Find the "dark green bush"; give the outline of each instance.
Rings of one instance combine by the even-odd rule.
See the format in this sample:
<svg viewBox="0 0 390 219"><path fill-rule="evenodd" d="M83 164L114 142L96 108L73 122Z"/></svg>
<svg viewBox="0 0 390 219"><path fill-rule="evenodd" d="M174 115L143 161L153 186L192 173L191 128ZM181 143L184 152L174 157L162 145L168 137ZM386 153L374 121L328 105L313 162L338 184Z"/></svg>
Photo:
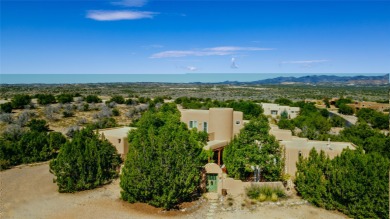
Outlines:
<svg viewBox="0 0 390 219"><path fill-rule="evenodd" d="M165 104L157 111L151 111L145 112L139 121L136 130L132 130L129 134L129 151L122 171L120 185L122 189L121 194L122 199L132 203L137 202L147 203L154 206L166 209L174 208L179 204L183 202L192 200L199 188L200 183L201 169L207 159L207 155L202 149L205 143L198 140L199 133L195 130L188 130L187 125L180 122L180 115L175 105L169 105Z"/></svg>
<svg viewBox="0 0 390 219"><path fill-rule="evenodd" d="M73 101L73 95L71 94L59 94L61 95L57 95L57 97L56 97L58 102L63 104L68 103L74 102Z"/></svg>
<svg viewBox="0 0 390 219"><path fill-rule="evenodd" d="M50 94L38 94L34 96L37 98L37 102L40 104L45 105L49 104L56 103L56 99L54 95Z"/></svg>
<svg viewBox="0 0 390 219"><path fill-rule="evenodd" d="M65 143L61 148L57 158L52 160L50 163L50 171L56 176L55 181L57 184L60 192L72 192L91 189L109 182L115 177L118 176L118 169L121 160L114 146L106 140L102 140L92 129L86 128L76 132L72 140Z"/></svg>
<svg viewBox="0 0 390 219"><path fill-rule="evenodd" d="M7 113L11 113L13 108L13 107L11 102L7 102L7 103L0 104L0 112Z"/></svg>
<svg viewBox="0 0 390 219"><path fill-rule="evenodd" d="M118 104L124 104L125 102L125 101L124 97L119 95L116 95L114 96L108 101L113 102L114 102Z"/></svg>
<svg viewBox="0 0 390 219"><path fill-rule="evenodd" d="M29 105L31 102L31 97L28 95L21 94L17 94L11 99L12 107L15 109L20 109L25 107L23 106Z"/></svg>
<svg viewBox="0 0 390 219"><path fill-rule="evenodd" d="M269 181L273 181L280 180L283 166L282 153L282 149L277 141L276 141L274 136L270 136L268 132L270 128L267 119L264 115L253 119L243 127L240 132L224 149L223 158L225 164L229 175L234 178L243 180L247 180L249 176L254 172L250 167L259 165L261 168L261 174L262 180Z"/></svg>
<svg viewBox="0 0 390 219"><path fill-rule="evenodd" d="M99 103L103 101L96 95L88 95L85 99L87 103Z"/></svg>
<svg viewBox="0 0 390 219"><path fill-rule="evenodd" d="M328 209L335 209L339 210L353 218L389 218L389 181L389 169L390 163L389 159L375 152L366 154L359 150L344 150L341 155L332 160L328 159L322 150L320 155L313 149L308 158L301 158L297 164L296 180L295 184L298 192L305 199L317 206L324 207Z"/></svg>

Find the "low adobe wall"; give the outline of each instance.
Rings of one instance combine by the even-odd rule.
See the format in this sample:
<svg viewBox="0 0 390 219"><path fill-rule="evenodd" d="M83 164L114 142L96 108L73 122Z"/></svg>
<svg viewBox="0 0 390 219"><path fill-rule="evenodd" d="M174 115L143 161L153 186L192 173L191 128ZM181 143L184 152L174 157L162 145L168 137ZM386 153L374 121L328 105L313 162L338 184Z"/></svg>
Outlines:
<svg viewBox="0 0 390 219"><path fill-rule="evenodd" d="M278 187L284 189L283 183L278 181L279 182L245 182L228 177L227 176L217 164L213 163L209 163L205 165L205 173L208 174L218 174L218 180L217 193L222 196L222 189L225 189L229 195L236 196L243 194L245 194L245 188L254 185L265 186L269 186L273 188L277 188Z"/></svg>

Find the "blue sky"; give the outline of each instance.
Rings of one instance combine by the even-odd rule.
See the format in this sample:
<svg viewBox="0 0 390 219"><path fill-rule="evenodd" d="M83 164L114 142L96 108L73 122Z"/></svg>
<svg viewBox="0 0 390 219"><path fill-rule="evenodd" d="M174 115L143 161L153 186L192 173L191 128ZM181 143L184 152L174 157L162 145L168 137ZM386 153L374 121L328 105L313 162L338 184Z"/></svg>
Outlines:
<svg viewBox="0 0 390 219"><path fill-rule="evenodd" d="M21 0L1 0L1 74L119 74L196 73L390 73L390 1L233 1L207 0L189 1L102 0L96 1L57 0L49 1Z"/></svg>

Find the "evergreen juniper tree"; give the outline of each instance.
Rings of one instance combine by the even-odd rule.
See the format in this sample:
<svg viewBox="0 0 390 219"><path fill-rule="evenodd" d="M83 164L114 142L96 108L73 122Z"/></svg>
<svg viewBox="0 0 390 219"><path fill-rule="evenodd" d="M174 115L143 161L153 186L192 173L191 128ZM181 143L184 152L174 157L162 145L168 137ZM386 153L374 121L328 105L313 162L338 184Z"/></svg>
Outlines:
<svg viewBox="0 0 390 219"><path fill-rule="evenodd" d="M144 114L138 122L136 130L132 130L129 134L129 151L122 172L120 185L122 189L121 194L122 199L132 203L135 202L141 202L166 209L170 209L175 207L180 203L189 200L194 197L200 185L201 169L207 157L203 147L205 143L204 133L199 133L196 129L188 130L187 125L180 121L180 115L175 105L164 104L158 111L156 109L150 110Z"/></svg>

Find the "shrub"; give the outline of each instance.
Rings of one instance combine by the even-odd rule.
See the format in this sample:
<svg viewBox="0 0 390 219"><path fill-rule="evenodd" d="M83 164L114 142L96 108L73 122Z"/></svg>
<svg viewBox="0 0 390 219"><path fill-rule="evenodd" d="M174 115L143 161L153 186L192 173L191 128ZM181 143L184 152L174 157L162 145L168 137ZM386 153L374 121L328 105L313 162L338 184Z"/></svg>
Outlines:
<svg viewBox="0 0 390 219"><path fill-rule="evenodd" d="M120 111L118 109L114 108L112 111L113 116L119 116L120 115Z"/></svg>
<svg viewBox="0 0 390 219"><path fill-rule="evenodd" d="M7 103L0 104L0 112L7 113L11 113L13 108L12 105L12 103L11 102L7 102Z"/></svg>
<svg viewBox="0 0 390 219"><path fill-rule="evenodd" d="M40 104L45 105L49 104L54 103L56 102L56 98L51 94L38 94L34 96L37 98L37 102Z"/></svg>
<svg viewBox="0 0 390 219"><path fill-rule="evenodd" d="M258 196L258 200L261 202L262 202L266 201L267 197L265 194L261 194Z"/></svg>
<svg viewBox="0 0 390 219"><path fill-rule="evenodd" d="M55 107L49 105L44 108L44 114L46 118L50 121L54 121L59 119L57 115L58 111L59 110Z"/></svg>
<svg viewBox="0 0 390 219"><path fill-rule="evenodd" d="M278 195L276 193L272 193L271 197L271 201L276 202L278 199Z"/></svg>
<svg viewBox="0 0 390 219"><path fill-rule="evenodd" d="M50 170L55 176L55 182L57 183L59 192L72 192L91 189L109 182L115 177L118 176L118 168L120 164L120 157L112 144L106 140L102 140L99 135L94 133L92 129L87 128L76 132L73 140L65 143L62 147L56 159L53 159L50 163Z"/></svg>
<svg viewBox="0 0 390 219"><path fill-rule="evenodd" d="M63 104L67 103L71 103L73 100L73 95L71 94L59 94L61 95L57 95L57 97L56 97L58 102Z"/></svg>
<svg viewBox="0 0 390 219"><path fill-rule="evenodd" d="M117 95L113 96L110 100L110 102L116 102L118 104L124 104L125 102L125 101L124 97L119 95Z"/></svg>
<svg viewBox="0 0 390 219"><path fill-rule="evenodd" d="M87 103L99 103L103 101L96 95L88 95L85 100L86 100Z"/></svg>
<svg viewBox="0 0 390 219"><path fill-rule="evenodd" d="M16 121L14 122L17 124L23 127L24 126L26 126L29 120L31 115L35 115L33 114L29 111L27 110L23 110L19 115Z"/></svg>
<svg viewBox="0 0 390 219"><path fill-rule="evenodd" d="M199 133L195 130L188 130L187 125L180 122L180 115L175 105L170 105L164 104L159 111L151 111L147 112L143 115L138 123L138 128L130 132L128 137L130 146L129 151L122 171L120 185L122 189L121 194L122 199L132 203L135 202L141 202L166 209L170 209L175 207L182 202L191 200L199 188L201 167L207 159L207 155L202 149L205 143L198 140Z"/></svg>
<svg viewBox="0 0 390 219"><path fill-rule="evenodd" d="M389 159L376 152L366 154L359 150L344 150L341 155L337 156L332 160L326 157L323 151L319 155L313 148L308 158L300 158L297 164L296 180L295 182L297 190L302 197L317 206L324 207L328 209L337 209L354 218L389 218L389 201L389 170L390 164Z"/></svg>
<svg viewBox="0 0 390 219"><path fill-rule="evenodd" d="M284 189L279 187L273 187L266 185L252 185L248 187L246 187L245 192L246 190L246 195L251 199L256 199L260 201L270 200L273 201L276 199L276 201L279 199L277 198L286 197Z"/></svg>
<svg viewBox="0 0 390 219"><path fill-rule="evenodd" d="M16 109L24 108L24 106L29 105L31 101L31 97L28 95L20 94L18 94L14 96L11 101L12 105L13 108Z"/></svg>
<svg viewBox="0 0 390 219"><path fill-rule="evenodd" d="M353 108L347 105L343 104L339 106L338 112L342 114L348 115L352 115L354 112Z"/></svg>
<svg viewBox="0 0 390 219"><path fill-rule="evenodd" d="M71 111L63 111L63 116L66 117L71 117L75 114Z"/></svg>
<svg viewBox="0 0 390 219"><path fill-rule="evenodd" d="M41 132L45 132L49 131L49 128L45 120L36 119L32 119L27 125L30 129L32 131Z"/></svg>
<svg viewBox="0 0 390 219"><path fill-rule="evenodd" d="M262 180L271 181L280 180L283 166L282 149L274 136L269 135L268 131L270 129L267 118L263 115L257 118L254 118L241 129L239 134L224 148L223 159L229 175L234 178L243 180L247 180L254 171L249 167L259 165L261 168L261 174Z"/></svg>
<svg viewBox="0 0 390 219"><path fill-rule="evenodd" d="M0 120L1 122L11 124L13 121L13 117L11 113L1 113L0 116Z"/></svg>

